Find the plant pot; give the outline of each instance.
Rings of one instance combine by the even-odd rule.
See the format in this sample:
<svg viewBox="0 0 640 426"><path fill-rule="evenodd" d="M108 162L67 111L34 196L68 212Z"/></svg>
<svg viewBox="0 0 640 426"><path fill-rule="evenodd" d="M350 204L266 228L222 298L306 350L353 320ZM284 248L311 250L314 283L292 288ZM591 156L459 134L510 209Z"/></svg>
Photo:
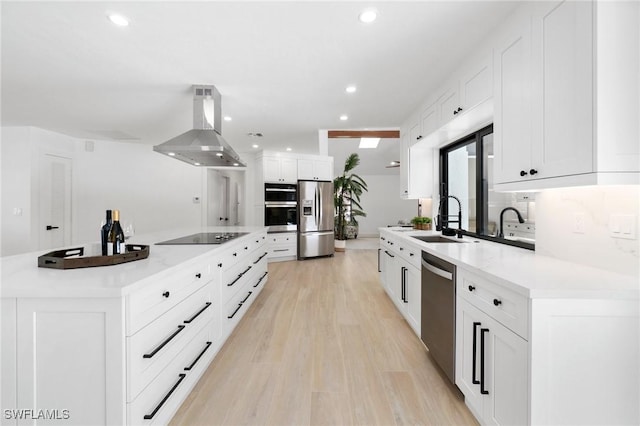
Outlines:
<svg viewBox="0 0 640 426"><path fill-rule="evenodd" d="M346 240L341 240L335 239L334 242L334 247L336 252L344 252L345 250L346 244Z"/></svg>
<svg viewBox="0 0 640 426"><path fill-rule="evenodd" d="M430 223L426 224L414 224L414 229L421 230L431 230L432 228L432 224Z"/></svg>

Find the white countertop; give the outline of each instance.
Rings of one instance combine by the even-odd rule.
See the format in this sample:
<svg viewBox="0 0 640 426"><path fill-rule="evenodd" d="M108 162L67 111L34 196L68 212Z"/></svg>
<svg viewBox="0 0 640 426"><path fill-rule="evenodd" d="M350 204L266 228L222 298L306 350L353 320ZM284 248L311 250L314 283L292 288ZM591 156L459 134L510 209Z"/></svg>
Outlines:
<svg viewBox="0 0 640 426"><path fill-rule="evenodd" d="M638 277L620 274L597 268L565 261L537 254L533 251L465 236L462 243L427 243L411 237L415 235L441 235L435 231L416 231L394 227L380 229L381 233L388 231L397 239L402 240L471 272L492 281L510 288L530 298L595 298L640 299L640 281Z"/></svg>
<svg viewBox="0 0 640 426"><path fill-rule="evenodd" d="M144 280L167 271L176 266L203 256L209 256L249 239L251 233L266 231L267 227L234 227L216 227L194 228L166 231L132 237L127 243L150 245L149 258L117 265L63 270L37 267L37 257L54 250L47 250L5 257L0 258L0 298L23 297L120 297L129 293L144 284ZM248 232L249 234L219 245L154 245L156 243L200 232ZM95 246L100 243L95 243L73 245L65 248Z"/></svg>

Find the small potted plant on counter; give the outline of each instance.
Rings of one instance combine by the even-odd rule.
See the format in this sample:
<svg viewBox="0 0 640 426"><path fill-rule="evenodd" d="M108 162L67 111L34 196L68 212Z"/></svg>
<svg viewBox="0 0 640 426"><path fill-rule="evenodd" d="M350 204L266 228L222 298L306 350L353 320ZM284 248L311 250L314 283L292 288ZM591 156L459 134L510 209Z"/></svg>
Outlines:
<svg viewBox="0 0 640 426"><path fill-rule="evenodd" d="M426 217L416 216L410 222L414 225L414 229L423 230L431 230L431 223L432 221L430 217Z"/></svg>

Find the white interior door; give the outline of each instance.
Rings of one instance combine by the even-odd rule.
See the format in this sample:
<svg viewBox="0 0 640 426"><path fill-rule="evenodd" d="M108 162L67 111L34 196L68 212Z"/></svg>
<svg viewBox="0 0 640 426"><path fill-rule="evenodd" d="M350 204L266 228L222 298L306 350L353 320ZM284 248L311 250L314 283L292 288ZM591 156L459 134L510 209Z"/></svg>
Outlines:
<svg viewBox="0 0 640 426"><path fill-rule="evenodd" d="M219 172L215 170L210 170L208 174L208 198L208 218L207 222L209 226L222 226L231 224L231 219L229 210L230 186L230 181L229 177L223 175Z"/></svg>
<svg viewBox="0 0 640 426"><path fill-rule="evenodd" d="M72 160L69 158L46 154L41 159L42 163L39 188L39 208L40 212L38 219L39 250L65 247L71 243L71 182Z"/></svg>

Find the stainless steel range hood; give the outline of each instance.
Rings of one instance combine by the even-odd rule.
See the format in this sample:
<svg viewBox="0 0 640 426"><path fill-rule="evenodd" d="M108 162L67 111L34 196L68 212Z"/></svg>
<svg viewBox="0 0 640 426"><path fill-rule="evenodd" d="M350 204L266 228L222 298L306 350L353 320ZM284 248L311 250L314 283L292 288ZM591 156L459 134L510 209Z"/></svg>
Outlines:
<svg viewBox="0 0 640 426"><path fill-rule="evenodd" d="M194 85L193 110L193 129L188 131L161 144L154 146L153 150L160 153L196 166L217 166L242 167L246 166L238 155L224 139L221 135L221 95L213 85Z"/></svg>

